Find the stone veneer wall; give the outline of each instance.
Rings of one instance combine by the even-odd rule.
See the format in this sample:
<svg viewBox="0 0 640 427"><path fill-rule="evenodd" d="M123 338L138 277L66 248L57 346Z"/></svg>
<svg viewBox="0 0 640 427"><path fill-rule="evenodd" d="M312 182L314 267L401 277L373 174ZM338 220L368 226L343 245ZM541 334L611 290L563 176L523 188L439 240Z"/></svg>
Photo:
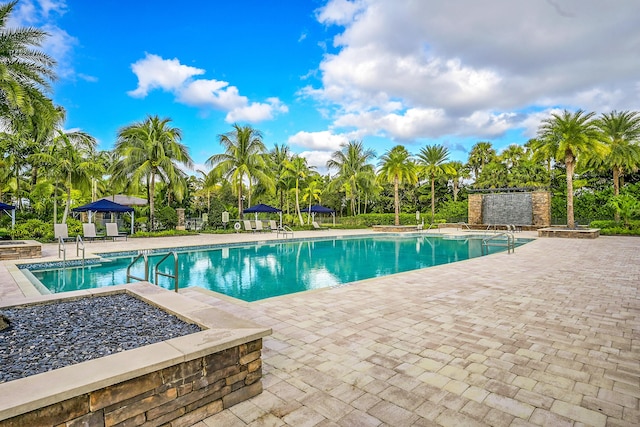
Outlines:
<svg viewBox="0 0 640 427"><path fill-rule="evenodd" d="M532 226L537 227L548 227L551 223L551 194L547 191L536 191L529 193L531 196L533 215L532 213ZM480 225L484 224L482 212L484 194L478 193L471 193L468 197L468 225ZM515 224L518 225L525 225L523 224Z"/></svg>
<svg viewBox="0 0 640 427"><path fill-rule="evenodd" d="M468 196L468 225L479 225L483 224L482 217L482 201L483 195L479 193L470 193Z"/></svg>
<svg viewBox="0 0 640 427"><path fill-rule="evenodd" d="M157 426L163 425L178 426L190 426L235 404L262 393L262 369L261 358L262 338L212 354L172 366L26 413L0 422L1 427L48 425L63 425L67 427L128 425Z"/></svg>
<svg viewBox="0 0 640 427"><path fill-rule="evenodd" d="M35 241L20 241L20 243L15 242L15 244L6 244L0 245L0 261L5 260L37 258L41 258L41 244ZM2 243L11 243L11 241L6 241Z"/></svg>

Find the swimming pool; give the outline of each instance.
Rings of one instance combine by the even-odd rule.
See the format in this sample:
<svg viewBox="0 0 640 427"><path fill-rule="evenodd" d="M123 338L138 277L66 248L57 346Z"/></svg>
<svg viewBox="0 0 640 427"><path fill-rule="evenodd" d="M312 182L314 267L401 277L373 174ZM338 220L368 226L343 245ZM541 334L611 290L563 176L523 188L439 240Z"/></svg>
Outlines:
<svg viewBox="0 0 640 427"><path fill-rule="evenodd" d="M385 235L370 237L349 237L277 242L269 242L202 248L177 248L180 287L198 286L249 302L312 289L337 286L356 281L474 258L482 255L482 236L469 236L465 238L448 238L443 236ZM81 267L46 269L29 268L34 277L53 293L75 290L95 288L126 283L126 269L137 253L105 255L102 263ZM166 249L149 255L150 282L156 263L170 250ZM144 275L143 262L138 262L130 272L139 278ZM169 289L173 287L172 280L161 276L157 284ZM161 271L173 268L173 262L162 263ZM505 248L489 247L488 253L500 252ZM522 244L529 240L520 238L516 244Z"/></svg>

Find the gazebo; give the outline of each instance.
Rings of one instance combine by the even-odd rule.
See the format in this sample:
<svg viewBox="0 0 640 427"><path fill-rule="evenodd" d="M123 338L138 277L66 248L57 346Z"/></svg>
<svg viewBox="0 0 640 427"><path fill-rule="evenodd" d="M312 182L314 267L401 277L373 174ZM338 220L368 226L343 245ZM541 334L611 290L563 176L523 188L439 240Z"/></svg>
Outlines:
<svg viewBox="0 0 640 427"><path fill-rule="evenodd" d="M129 213L131 218L131 231L133 234L134 228L134 209L130 207L124 206L106 199L100 199L100 200L72 209L72 211L77 212L88 212L88 222L91 223L93 213L98 212L120 212Z"/></svg>
<svg viewBox="0 0 640 427"><path fill-rule="evenodd" d="M308 209L308 213L315 219L315 215L316 213L325 214L331 214L333 218L333 224L335 227L335 210L334 210L330 208L319 205L313 205Z"/></svg>
<svg viewBox="0 0 640 427"><path fill-rule="evenodd" d="M280 209L264 204L258 204L243 210L243 213L255 213L255 218L257 221L258 213L280 213L280 225L282 225L282 212Z"/></svg>
<svg viewBox="0 0 640 427"><path fill-rule="evenodd" d="M15 226L15 211L16 207L12 205L10 205L0 202L0 210L4 212L10 216L11 218L11 222L12 230Z"/></svg>

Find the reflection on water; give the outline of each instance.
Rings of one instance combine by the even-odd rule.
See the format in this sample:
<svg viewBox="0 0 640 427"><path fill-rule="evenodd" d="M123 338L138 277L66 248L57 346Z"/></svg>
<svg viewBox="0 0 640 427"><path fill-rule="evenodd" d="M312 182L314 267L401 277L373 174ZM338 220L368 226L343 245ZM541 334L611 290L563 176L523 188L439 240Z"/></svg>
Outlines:
<svg viewBox="0 0 640 427"><path fill-rule="evenodd" d="M247 301L252 301L307 290L339 285L355 281L482 256L481 239L449 240L434 236L406 237L380 237L371 238L350 238L279 243L214 249L179 253L179 275L180 287L199 286ZM42 283L53 292L102 287L126 282L126 268L135 257L131 256L92 266L32 272ZM139 263L132 269L131 274L138 277L144 276L143 263ZM159 284L171 290L173 286L170 278L160 277ZM163 255L150 256L150 281L155 264ZM162 264L161 272L174 267L172 263ZM497 248L490 248L490 252L496 252Z"/></svg>

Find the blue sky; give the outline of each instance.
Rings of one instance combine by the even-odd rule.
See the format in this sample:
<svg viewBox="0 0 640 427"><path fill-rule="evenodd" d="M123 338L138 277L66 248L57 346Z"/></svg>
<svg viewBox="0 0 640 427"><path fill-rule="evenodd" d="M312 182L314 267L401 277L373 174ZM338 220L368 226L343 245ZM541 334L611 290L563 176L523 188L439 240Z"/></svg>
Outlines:
<svg viewBox="0 0 640 427"><path fill-rule="evenodd" d="M183 139L199 169L210 155L221 152L218 135L229 131L233 123L248 124L262 131L268 148L285 143L321 171L330 154L348 140L359 139L380 155L398 143L415 153L426 144L440 143L450 148L452 160L466 160L469 148L478 141L491 141L498 151L511 143L523 143L533 136L541 120L561 108L606 112L613 110L640 110L640 25L640 2L633 0L606 2L599 0L495 0L480 2L473 0L326 0L234 1L194 0L179 3L161 0L109 1L61 0L19 0L12 24L41 27L52 34L43 48L57 59L59 79L54 83L53 100L67 110L67 129L82 129L97 138L101 149L111 149L119 129L151 115L170 118L183 132Z"/></svg>

